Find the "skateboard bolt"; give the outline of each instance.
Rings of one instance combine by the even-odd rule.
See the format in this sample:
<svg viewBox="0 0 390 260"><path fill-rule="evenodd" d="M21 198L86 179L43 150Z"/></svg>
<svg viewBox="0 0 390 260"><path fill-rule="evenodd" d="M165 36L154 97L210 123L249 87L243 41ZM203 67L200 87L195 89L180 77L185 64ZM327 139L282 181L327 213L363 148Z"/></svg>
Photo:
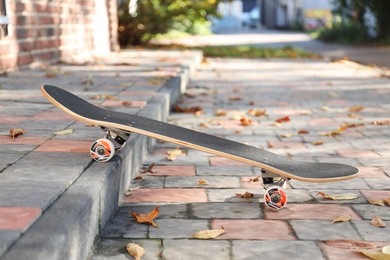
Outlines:
<svg viewBox="0 0 390 260"><path fill-rule="evenodd" d="M98 146L96 150L97 154L102 155L106 154L105 153L105 148L103 146L99 146L99 148Z"/></svg>
<svg viewBox="0 0 390 260"><path fill-rule="evenodd" d="M271 201L274 203L279 203L281 199L281 198L280 194L272 194L271 197Z"/></svg>

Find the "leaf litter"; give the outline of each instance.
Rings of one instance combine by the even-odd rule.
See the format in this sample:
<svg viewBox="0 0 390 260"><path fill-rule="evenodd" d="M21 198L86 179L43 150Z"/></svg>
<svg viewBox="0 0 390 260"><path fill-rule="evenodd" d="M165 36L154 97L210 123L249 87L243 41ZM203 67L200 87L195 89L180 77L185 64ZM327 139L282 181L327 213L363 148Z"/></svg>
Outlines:
<svg viewBox="0 0 390 260"><path fill-rule="evenodd" d="M220 229L204 230L202 230L197 232L192 235L192 238L201 239L212 239L217 237L225 233L225 230L223 226L222 225Z"/></svg>
<svg viewBox="0 0 390 260"><path fill-rule="evenodd" d="M159 225L154 222L154 219L158 217L159 211L159 207L155 207L150 213L146 214L139 214L134 212L130 212L130 215L139 223L143 223L150 224L154 227L157 228L158 226Z"/></svg>

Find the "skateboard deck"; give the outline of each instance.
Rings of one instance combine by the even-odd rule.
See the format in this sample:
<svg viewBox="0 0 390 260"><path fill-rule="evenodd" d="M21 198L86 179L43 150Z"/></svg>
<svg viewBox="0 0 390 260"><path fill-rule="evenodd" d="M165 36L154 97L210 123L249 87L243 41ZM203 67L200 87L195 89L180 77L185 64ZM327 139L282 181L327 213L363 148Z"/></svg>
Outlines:
<svg viewBox="0 0 390 260"><path fill-rule="evenodd" d="M77 119L109 129L114 129L126 132L137 133L176 144L213 154L258 167L267 172L286 178L309 182L323 182L344 180L356 177L358 169L352 166L336 163L331 163L309 162L299 161L275 154L271 152L248 145L230 140L155 120L131 114L123 113L100 108L65 90L54 86L44 85L41 88L43 94L56 106L65 112L73 116Z"/></svg>

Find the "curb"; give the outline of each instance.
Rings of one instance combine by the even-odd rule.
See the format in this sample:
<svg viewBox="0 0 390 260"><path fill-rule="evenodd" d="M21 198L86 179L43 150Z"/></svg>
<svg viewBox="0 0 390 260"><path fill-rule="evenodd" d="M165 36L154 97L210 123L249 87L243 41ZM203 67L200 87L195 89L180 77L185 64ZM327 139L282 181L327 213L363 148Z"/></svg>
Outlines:
<svg viewBox="0 0 390 260"><path fill-rule="evenodd" d="M114 158L106 163L91 163L80 176L42 215L9 249L1 258L5 260L13 259L87 259L92 251L95 240L107 221L117 208L122 197L127 190L142 163L155 143L153 139L137 134L132 134L126 144ZM138 114L147 117L164 121L168 117L170 108L177 99L186 89L190 76L202 59L202 53L198 52L192 62L183 65L179 75L168 80L165 85L147 104Z"/></svg>

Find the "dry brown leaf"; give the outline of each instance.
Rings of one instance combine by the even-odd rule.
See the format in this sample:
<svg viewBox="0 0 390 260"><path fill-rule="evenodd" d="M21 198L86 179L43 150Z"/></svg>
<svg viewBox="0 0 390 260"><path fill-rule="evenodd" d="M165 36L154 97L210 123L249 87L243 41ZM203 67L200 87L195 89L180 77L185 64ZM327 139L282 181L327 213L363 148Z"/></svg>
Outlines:
<svg viewBox="0 0 390 260"><path fill-rule="evenodd" d="M25 129L16 128L12 128L10 129L9 130L10 136L11 136L13 140L18 137L18 136L23 135L27 132Z"/></svg>
<svg viewBox="0 0 390 260"><path fill-rule="evenodd" d="M238 101L242 100L242 98L237 96L235 97L229 97L229 101Z"/></svg>
<svg viewBox="0 0 390 260"><path fill-rule="evenodd" d="M382 121L373 121L372 124L375 125L380 125L381 126L386 125L390 125L390 120L384 120Z"/></svg>
<svg viewBox="0 0 390 260"><path fill-rule="evenodd" d="M323 192L320 192L316 195L320 195L324 197L325 198L332 200L353 200L358 198L360 197L355 194L351 193L337 194L332 194L334 195L327 194Z"/></svg>
<svg viewBox="0 0 390 260"><path fill-rule="evenodd" d="M139 175L134 178L132 179L135 181L139 181L140 182L144 180L144 177L140 175Z"/></svg>
<svg viewBox="0 0 390 260"><path fill-rule="evenodd" d="M177 159L176 155L167 155L166 159L169 161L175 161Z"/></svg>
<svg viewBox="0 0 390 260"><path fill-rule="evenodd" d="M126 191L125 196L129 196L133 194L131 193L136 190L140 189L140 186L135 187L131 188Z"/></svg>
<svg viewBox="0 0 390 260"><path fill-rule="evenodd" d="M309 131L302 129L298 131L298 134L309 134Z"/></svg>
<svg viewBox="0 0 390 260"><path fill-rule="evenodd" d="M94 81L93 83L92 79L88 79L81 81L81 84L90 86L94 85Z"/></svg>
<svg viewBox="0 0 390 260"><path fill-rule="evenodd" d="M175 156L182 155L183 153L183 151L181 149L177 148L175 149L169 150L168 149L167 154L171 156Z"/></svg>
<svg viewBox="0 0 390 260"><path fill-rule="evenodd" d="M126 248L129 254L135 258L137 260L141 260L141 258L144 254L145 252L144 248L143 248L137 244L133 243L129 243Z"/></svg>
<svg viewBox="0 0 390 260"><path fill-rule="evenodd" d="M249 182L259 182L259 181L261 177L262 176L257 176L253 178L251 178L250 177Z"/></svg>
<svg viewBox="0 0 390 260"><path fill-rule="evenodd" d="M374 243L362 241L354 240L329 240L325 243L329 246L330 246L343 249L360 249L364 248L365 249L369 249L378 248L378 246Z"/></svg>
<svg viewBox="0 0 390 260"><path fill-rule="evenodd" d="M207 180L203 179L199 179L198 182L199 185L208 185L209 184Z"/></svg>
<svg viewBox="0 0 390 260"><path fill-rule="evenodd" d="M361 111L366 107L362 106L353 106L348 110L351 112L352 112L356 113Z"/></svg>
<svg viewBox="0 0 390 260"><path fill-rule="evenodd" d="M109 94L98 94L96 95L91 97L92 100L118 100L118 97L113 96Z"/></svg>
<svg viewBox="0 0 390 260"><path fill-rule="evenodd" d="M378 216L374 216L370 222L371 225L375 227L385 228L387 226L385 222Z"/></svg>
<svg viewBox="0 0 390 260"><path fill-rule="evenodd" d="M198 106L185 108L178 105L177 105L173 108L174 112L181 113L191 113L198 114L203 112L203 109L202 108Z"/></svg>
<svg viewBox="0 0 390 260"><path fill-rule="evenodd" d="M158 216L159 212L159 208L157 207L155 207L150 213L146 214L138 214L134 212L130 212L130 215L134 218L135 218L138 223L147 223L152 225L152 226L157 228L158 226L154 221L154 219Z"/></svg>
<svg viewBox="0 0 390 260"><path fill-rule="evenodd" d="M244 117L243 116L240 120L241 125L244 126L249 126L253 124L253 121L251 119Z"/></svg>
<svg viewBox="0 0 390 260"><path fill-rule="evenodd" d="M290 121L290 117L288 116L284 116L286 117L279 118L276 120L274 121L278 123L289 122Z"/></svg>
<svg viewBox="0 0 390 260"><path fill-rule="evenodd" d="M373 260L390 260L390 255L385 254L381 252L369 250L361 250L360 253L364 254L364 255Z"/></svg>
<svg viewBox="0 0 390 260"><path fill-rule="evenodd" d="M209 230L205 230L199 231L193 234L192 237L192 238L203 239L211 239L215 238L219 236L225 232L224 227L223 229L222 225L220 229Z"/></svg>
<svg viewBox="0 0 390 260"><path fill-rule="evenodd" d="M254 194L246 191L245 193L236 193L236 196L240 198L253 198L254 196Z"/></svg>
<svg viewBox="0 0 390 260"><path fill-rule="evenodd" d="M351 220L353 218L349 215L340 215L342 216L337 216L337 217L333 219L331 223L334 224L332 223L346 222Z"/></svg>
<svg viewBox="0 0 390 260"><path fill-rule="evenodd" d="M323 106L322 105L321 110L326 112L331 110L330 109L328 106Z"/></svg>
<svg viewBox="0 0 390 260"><path fill-rule="evenodd" d="M286 134L281 134L280 137L283 138L290 138L294 135L291 133L284 133Z"/></svg>
<svg viewBox="0 0 390 260"><path fill-rule="evenodd" d="M374 205L382 206L383 207L385 206L384 201L383 199L368 199L368 203Z"/></svg>
<svg viewBox="0 0 390 260"><path fill-rule="evenodd" d="M249 109L248 112L249 115L257 117L264 116L266 115L266 109Z"/></svg>
<svg viewBox="0 0 390 260"><path fill-rule="evenodd" d="M327 136L334 136L339 135L349 127L345 125L344 125L340 127L337 130L331 131L320 135Z"/></svg>
<svg viewBox="0 0 390 260"><path fill-rule="evenodd" d="M153 173L158 172L154 169L155 167L155 163L151 163L150 165L141 167L139 170L140 173Z"/></svg>
<svg viewBox="0 0 390 260"><path fill-rule="evenodd" d="M390 197L383 199L384 202L389 206L390 206Z"/></svg>
<svg viewBox="0 0 390 260"><path fill-rule="evenodd" d="M127 107L131 107L132 106L132 102L130 101L123 101L122 104L122 106Z"/></svg>
<svg viewBox="0 0 390 260"><path fill-rule="evenodd" d="M227 114L227 112L226 111L222 109L218 109L215 113L215 116L221 117L222 116L226 116Z"/></svg>
<svg viewBox="0 0 390 260"><path fill-rule="evenodd" d="M74 129L65 129L65 130L54 132L55 135L65 135L72 134L74 131Z"/></svg>
<svg viewBox="0 0 390 260"><path fill-rule="evenodd" d="M267 141L267 147L269 148L273 148L274 146L271 142Z"/></svg>
<svg viewBox="0 0 390 260"><path fill-rule="evenodd" d="M312 145L321 145L325 142L322 140L319 140L311 142Z"/></svg>

